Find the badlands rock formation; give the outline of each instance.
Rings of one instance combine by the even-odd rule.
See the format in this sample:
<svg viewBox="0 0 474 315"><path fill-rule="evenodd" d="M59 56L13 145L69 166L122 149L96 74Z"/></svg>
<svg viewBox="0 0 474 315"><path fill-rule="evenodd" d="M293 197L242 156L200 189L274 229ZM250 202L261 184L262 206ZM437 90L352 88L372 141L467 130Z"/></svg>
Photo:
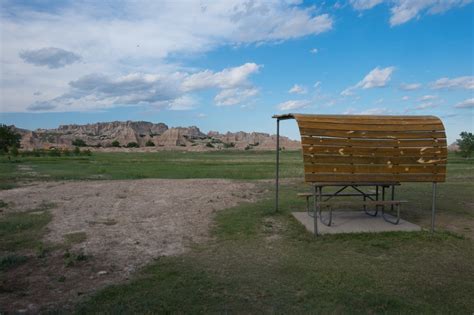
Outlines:
<svg viewBox="0 0 474 315"><path fill-rule="evenodd" d="M21 145L22 149L47 149L52 147L61 148L72 148L75 141L81 140L89 147L102 150L112 147L113 141L118 141L121 147L125 147L130 143L137 143L139 147L151 150L168 149L210 150L226 148L232 148L244 150L265 150L274 149L276 144L276 136L264 133L228 132L224 134L217 132L202 133L197 126L169 128L165 123L154 123L142 121L129 121L123 122L116 121L82 125L62 125L55 129L39 129L32 131L17 128L16 130L22 135ZM280 137L281 147L287 149L299 149L301 144L286 137Z"/></svg>

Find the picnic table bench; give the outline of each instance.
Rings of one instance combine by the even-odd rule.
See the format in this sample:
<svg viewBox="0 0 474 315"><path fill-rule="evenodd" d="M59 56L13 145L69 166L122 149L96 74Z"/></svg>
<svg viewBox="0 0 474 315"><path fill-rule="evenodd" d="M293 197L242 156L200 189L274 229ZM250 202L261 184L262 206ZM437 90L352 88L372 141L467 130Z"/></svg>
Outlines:
<svg viewBox="0 0 474 315"><path fill-rule="evenodd" d="M313 210L315 235L318 235L317 222L318 214L322 224L331 225L332 208L348 205L360 205L368 215L376 216L380 207L382 211L382 215L386 221L397 225L400 220L400 206L406 200L395 200L395 187L404 182L433 182L432 218L431 227L434 231L436 183L445 181L446 175L447 145L444 127L440 119L434 116L381 116L359 115L324 115L286 114L273 116L277 121L276 207L278 211L279 167L279 120L296 119L300 131L304 166L304 180L312 186L312 192L298 193L299 197L306 198L308 214L310 197L314 199ZM336 197L358 197L362 197L362 202L337 202L330 200ZM391 220L385 216L385 205L397 210L396 220ZM329 220L323 220L322 207L330 208ZM322 193L323 189L330 186L339 188L335 193ZM391 188L391 200L385 200L385 192L386 188ZM365 192L361 187L373 186L375 190ZM367 206L375 206L376 210L372 213L367 211ZM346 192L350 188L354 192Z"/></svg>

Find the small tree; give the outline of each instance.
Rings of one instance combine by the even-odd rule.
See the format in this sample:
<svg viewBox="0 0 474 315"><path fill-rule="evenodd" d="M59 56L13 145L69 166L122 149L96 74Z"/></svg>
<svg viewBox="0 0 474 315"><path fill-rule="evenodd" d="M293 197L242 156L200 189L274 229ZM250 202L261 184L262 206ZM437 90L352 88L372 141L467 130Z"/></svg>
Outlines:
<svg viewBox="0 0 474 315"><path fill-rule="evenodd" d="M21 135L17 133L14 131L12 126L8 126L4 124L0 124L0 153L8 153L11 147L19 147L20 145Z"/></svg>
<svg viewBox="0 0 474 315"><path fill-rule="evenodd" d="M145 145L148 146L155 146L154 142L150 140L148 140Z"/></svg>
<svg viewBox="0 0 474 315"><path fill-rule="evenodd" d="M79 156L81 152L79 147L76 146L74 149L73 154L77 156L78 154Z"/></svg>
<svg viewBox="0 0 474 315"><path fill-rule="evenodd" d="M84 140L80 139L76 139L72 141L72 145L78 147L83 147L87 146L86 142Z"/></svg>
<svg viewBox="0 0 474 315"><path fill-rule="evenodd" d="M111 143L112 148L113 147L120 147L120 145L119 141L115 140Z"/></svg>
<svg viewBox="0 0 474 315"><path fill-rule="evenodd" d="M470 157L474 151L474 136L472 133L464 131L460 133L461 139L457 139L456 142L459 147L459 154L463 157Z"/></svg>

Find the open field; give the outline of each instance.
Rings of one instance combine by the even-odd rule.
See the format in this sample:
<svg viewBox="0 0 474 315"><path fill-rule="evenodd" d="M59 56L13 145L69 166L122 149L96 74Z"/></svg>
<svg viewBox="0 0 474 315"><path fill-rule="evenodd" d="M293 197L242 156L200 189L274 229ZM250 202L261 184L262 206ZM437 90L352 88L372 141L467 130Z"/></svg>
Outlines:
<svg viewBox="0 0 474 315"><path fill-rule="evenodd" d="M456 313L471 314L474 310L474 203L474 165L472 161L450 156L447 182L439 185L437 232L369 234L326 236L315 239L291 217L290 212L304 209L304 200L295 198L296 193L308 189L301 181L302 171L300 152L283 152L282 174L287 178L282 186L281 211L274 213L271 179L274 175L274 152L220 152L204 153L160 152L154 153L95 154L91 157L27 158L14 163L3 160L0 164L2 188L21 187L2 192L0 223L1 245L1 293L28 301L23 294L34 279L48 283L43 290L62 291L73 290L77 278L90 277L95 286L81 288L72 301L77 304L50 305L56 310L74 310L80 313L103 312L226 312L241 313L282 312L391 313ZM126 216L126 211L140 200L132 188L142 181L100 181L96 179L138 179L143 178L210 178L239 179L237 191L253 191L253 184L260 193L256 195L240 195L222 203L218 211L203 215L205 240L187 243L186 249L149 262L145 268L131 274L127 282L98 253L88 249L88 242L95 240L91 230L78 228L82 211L86 219L93 212L119 223L101 224L102 238L111 237L124 220L106 204L80 193L102 183L109 200L125 204L120 215ZM430 214L431 184L403 184L396 192L399 197L411 201L402 212L402 217L425 227L429 226ZM58 222L65 222L70 218L71 234L63 239L55 238ZM172 207L171 214L197 216L196 210L208 210L205 204L188 213L189 207ZM29 191L35 198L15 202L21 189ZM50 262L59 270L51 274L43 273ZM232 196L236 189L227 190L223 186L222 193ZM208 196L219 189L212 188L202 192ZM168 199L151 195L156 203ZM125 225L125 232L133 230L133 225ZM21 277L30 269L28 281ZM124 182L128 191L118 191ZM153 213L144 213L151 220L155 219ZM61 196L72 199L62 201L54 196ZM106 270L108 274L97 276L100 270ZM9 282L13 275L21 281ZM182 200L179 195L170 199ZM37 302L38 307L47 305ZM228 203L229 208L221 210Z"/></svg>
<svg viewBox="0 0 474 315"><path fill-rule="evenodd" d="M0 180L5 186L8 182L39 179L44 180L100 179L132 179L155 178L216 178L239 179L270 179L274 177L275 171L275 153L266 151L231 151L209 152L164 151L149 153L95 153L91 156L36 157L18 158L18 163L9 163L6 159L0 160ZM282 156L282 177L299 177L303 174L302 170L301 151L286 151Z"/></svg>

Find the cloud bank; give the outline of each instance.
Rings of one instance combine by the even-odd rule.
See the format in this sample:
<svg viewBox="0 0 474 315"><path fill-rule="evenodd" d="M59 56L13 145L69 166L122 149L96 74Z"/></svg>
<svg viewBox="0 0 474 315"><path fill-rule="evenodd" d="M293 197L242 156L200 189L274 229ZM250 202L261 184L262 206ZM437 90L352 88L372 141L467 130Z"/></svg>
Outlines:
<svg viewBox="0 0 474 315"><path fill-rule="evenodd" d="M33 3L6 0L2 6L0 22L3 46L0 60L2 68L1 93L2 112L89 110L114 106L149 104L156 106L168 101L166 108L192 108L190 98L197 99L193 94L206 89L218 89L214 102L220 106L229 106L244 102L258 94L258 89L247 81L248 75L257 73L262 66L250 63L217 71L206 69L188 68L175 61L209 52L223 46L276 44L282 41L317 35L332 30L333 18L315 6L303 6L298 1L230 0L224 2L195 0L166 2L146 1L120 1L113 4L101 1L50 2L46 11ZM98 102L95 106L89 104L94 101Z"/></svg>

